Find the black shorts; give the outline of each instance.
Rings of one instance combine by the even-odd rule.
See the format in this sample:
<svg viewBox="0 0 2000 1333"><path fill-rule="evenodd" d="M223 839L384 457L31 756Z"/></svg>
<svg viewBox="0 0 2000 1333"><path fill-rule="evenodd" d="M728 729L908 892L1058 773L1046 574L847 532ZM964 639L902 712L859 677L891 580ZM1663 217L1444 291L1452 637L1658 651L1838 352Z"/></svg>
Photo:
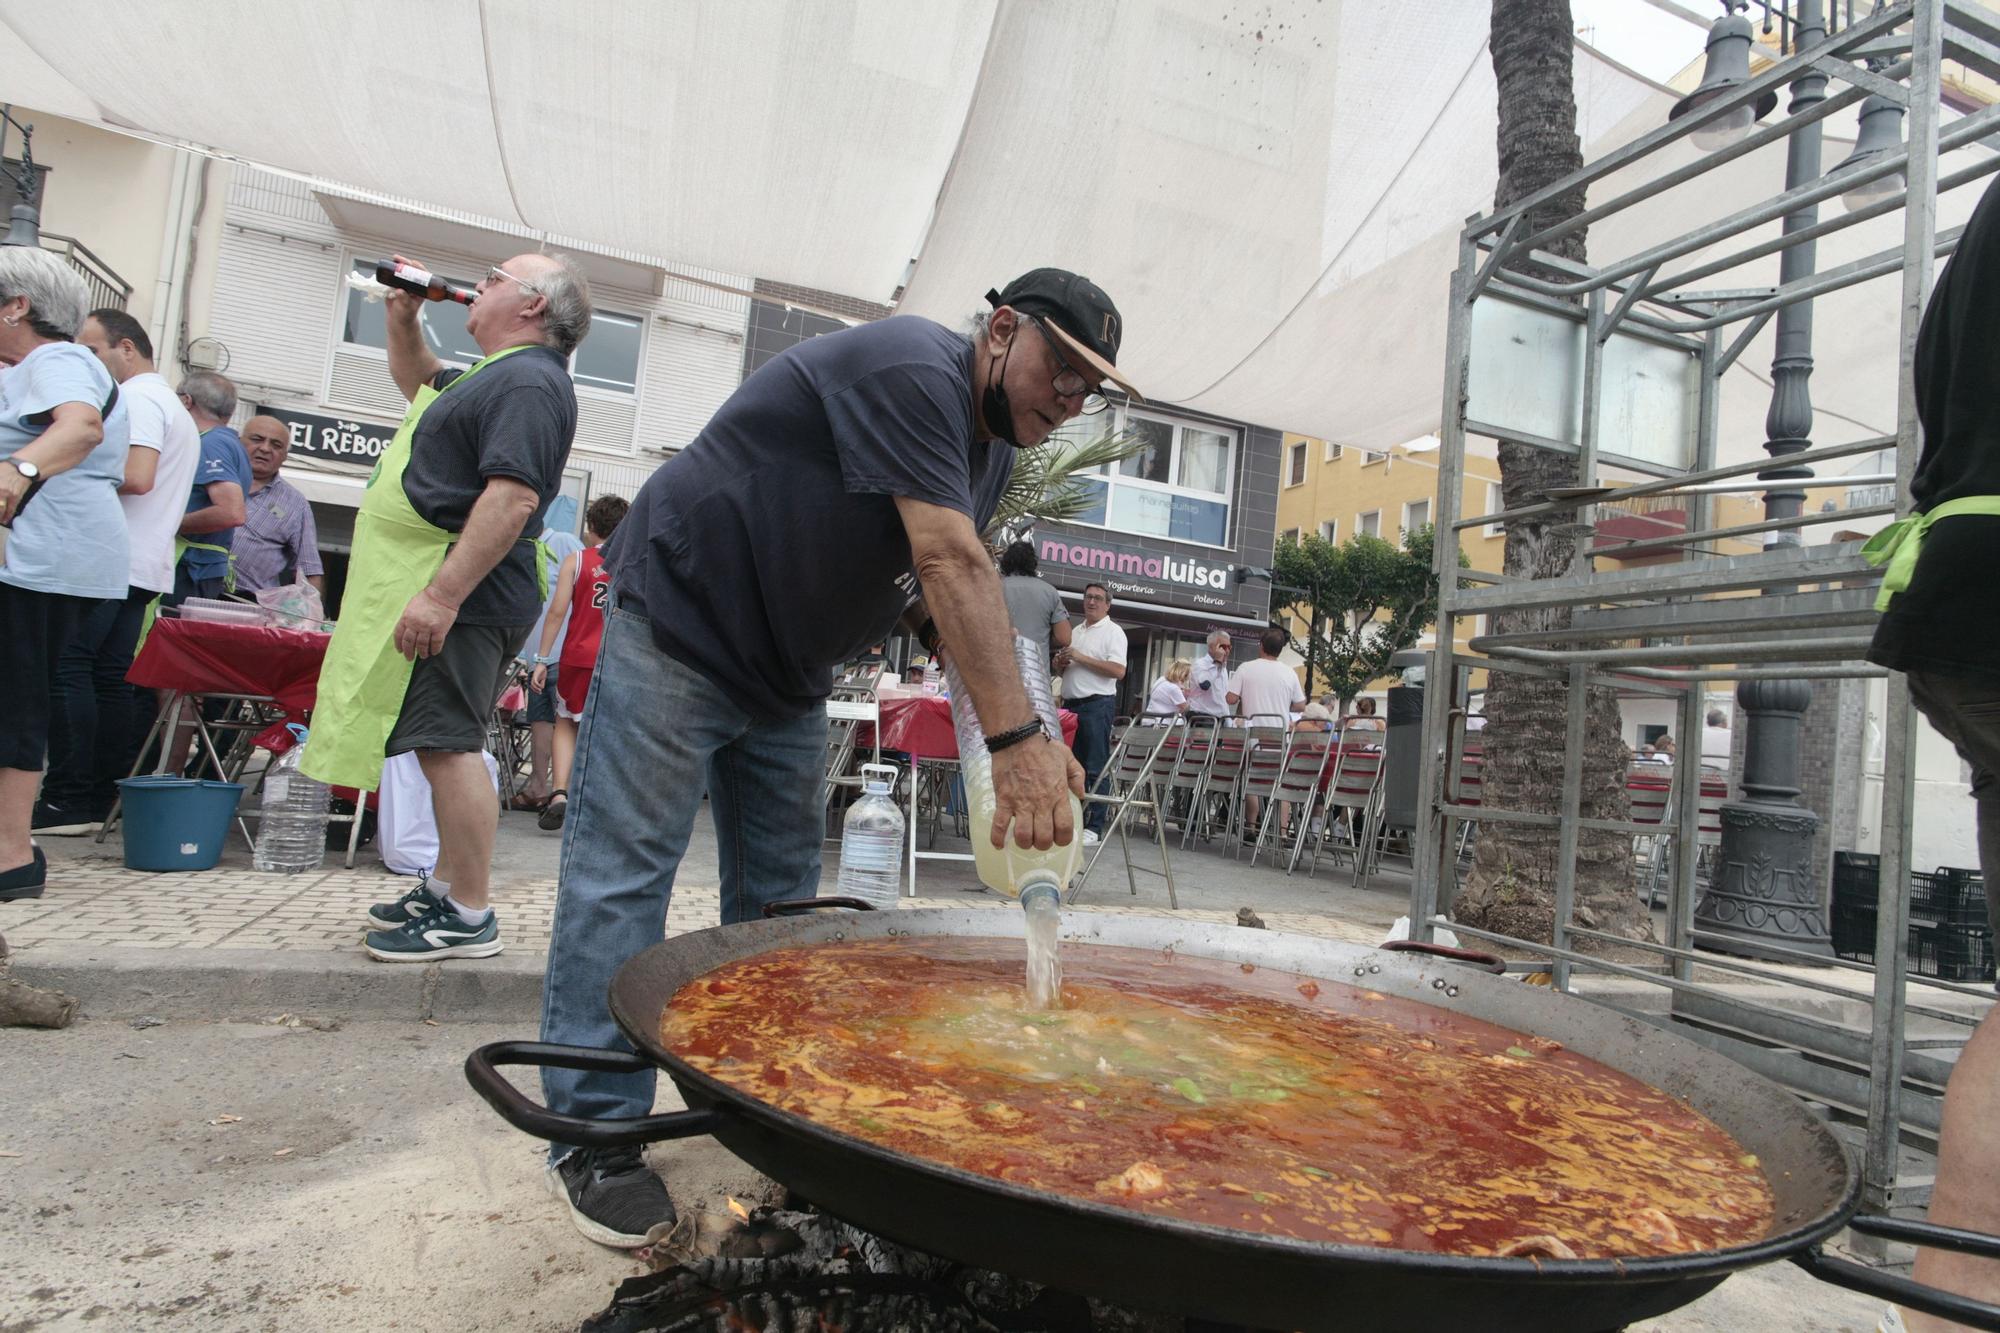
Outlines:
<svg viewBox="0 0 2000 1333"><path fill-rule="evenodd" d="M488 722L514 656L532 626L524 625L509 627L454 625L447 634L442 652L416 661L398 719L384 750L388 757L415 750L475 752L485 749Z"/></svg>
<svg viewBox="0 0 2000 1333"><path fill-rule="evenodd" d="M0 581L0 681L6 681L7 706L0 710L0 767L41 773L46 758L51 718L51 692L57 660L83 615L98 604L96 599L33 591Z"/></svg>
<svg viewBox="0 0 2000 1333"><path fill-rule="evenodd" d="M540 692L527 687L526 720L530 723L554 723L557 719L556 705L558 680L558 666L550 663L547 670L546 685Z"/></svg>

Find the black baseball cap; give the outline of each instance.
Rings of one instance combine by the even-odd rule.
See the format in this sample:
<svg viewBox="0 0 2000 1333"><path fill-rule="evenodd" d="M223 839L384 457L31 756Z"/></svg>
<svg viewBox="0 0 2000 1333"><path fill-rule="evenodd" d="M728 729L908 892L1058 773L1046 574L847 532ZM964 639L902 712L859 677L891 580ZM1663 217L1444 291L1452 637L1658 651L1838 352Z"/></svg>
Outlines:
<svg viewBox="0 0 2000 1333"><path fill-rule="evenodd" d="M1087 278L1060 268L1038 268L1021 275L999 291L989 290L985 297L994 308L1004 305L1042 320L1073 367L1088 377L1094 374L1099 385L1107 379L1134 398L1144 400L1136 388L1115 369L1115 360L1122 338L1122 319L1108 295Z"/></svg>

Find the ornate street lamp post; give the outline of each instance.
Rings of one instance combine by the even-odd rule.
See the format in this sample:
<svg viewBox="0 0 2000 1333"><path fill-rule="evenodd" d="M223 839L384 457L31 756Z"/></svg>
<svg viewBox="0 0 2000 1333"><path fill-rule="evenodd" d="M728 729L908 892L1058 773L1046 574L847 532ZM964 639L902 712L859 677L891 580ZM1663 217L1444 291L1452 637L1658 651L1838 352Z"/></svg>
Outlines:
<svg viewBox="0 0 2000 1333"><path fill-rule="evenodd" d="M1741 682L1736 697L1748 720L1742 798L1721 808L1721 843L1711 884L1696 906L1695 925L1713 937L1703 946L1744 956L1781 958L1762 945L1832 959L1824 886L1814 866L1813 847L1820 818L1798 801L1802 788L1801 734L1812 700L1812 686L1799 679L1754 679ZM1799 517L1806 493L1794 483L1814 475L1809 467L1784 467L1784 459L1811 448L1812 302L1786 304L1778 313L1765 447L1776 465L1758 476L1778 484L1765 492L1766 520ZM1747 79L1749 22L1731 10L1743 7L1743 0L1724 0L1725 16L1711 31L1708 74L1701 88L1673 110L1676 117ZM1899 146L1899 109L1882 98L1865 103L1862 141L1837 173ZM1790 131L1785 185L1787 192L1821 178L1821 122L1815 120ZM1789 6L1765 4L1766 12L1791 25L1792 51L1806 50L1827 36L1823 0L1797 0ZM1782 251L1780 286L1809 278L1815 271L1816 243L1807 239ZM1788 113L1795 115L1824 101L1827 75L1810 69L1793 79ZM1731 127L1727 142L1740 138L1771 104L1762 100L1716 123ZM1785 215L1782 228L1788 235L1817 225L1818 205L1805 205ZM1772 545L1801 545L1798 528L1772 533ZM1868 187L1869 199L1901 184L1891 176Z"/></svg>

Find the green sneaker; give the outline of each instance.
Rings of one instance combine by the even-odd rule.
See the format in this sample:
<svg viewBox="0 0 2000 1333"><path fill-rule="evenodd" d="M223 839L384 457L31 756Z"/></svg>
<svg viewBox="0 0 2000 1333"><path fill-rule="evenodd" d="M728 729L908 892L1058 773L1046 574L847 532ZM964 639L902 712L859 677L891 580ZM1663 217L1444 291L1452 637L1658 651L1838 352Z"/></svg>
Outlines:
<svg viewBox="0 0 2000 1333"><path fill-rule="evenodd" d="M428 876L422 875L416 888L392 902L375 904L370 908L367 919L372 929L385 932L396 930L411 921L443 909L443 900L430 891Z"/></svg>
<svg viewBox="0 0 2000 1333"><path fill-rule="evenodd" d="M416 962L455 957L477 958L494 956L503 950L497 927L497 914L490 914L483 924L475 926L466 923L449 907L441 906L436 910L408 921L395 930L371 932L365 938L365 948L372 957L383 962Z"/></svg>

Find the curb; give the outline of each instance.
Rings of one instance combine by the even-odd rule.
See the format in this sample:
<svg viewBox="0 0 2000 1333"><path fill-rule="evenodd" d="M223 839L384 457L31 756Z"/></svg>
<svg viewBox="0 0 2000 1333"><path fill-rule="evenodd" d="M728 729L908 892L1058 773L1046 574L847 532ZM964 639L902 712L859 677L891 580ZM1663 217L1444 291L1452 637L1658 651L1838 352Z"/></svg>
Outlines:
<svg viewBox="0 0 2000 1333"><path fill-rule="evenodd" d="M518 1024L530 1033L539 1022L545 955L539 951L412 965L380 964L359 953L271 950L185 951L53 944L21 949L12 958L12 975L27 984L58 989L80 998L83 1018L152 1017L202 1021L265 1020L279 1013L343 1019L465 1021Z"/></svg>

